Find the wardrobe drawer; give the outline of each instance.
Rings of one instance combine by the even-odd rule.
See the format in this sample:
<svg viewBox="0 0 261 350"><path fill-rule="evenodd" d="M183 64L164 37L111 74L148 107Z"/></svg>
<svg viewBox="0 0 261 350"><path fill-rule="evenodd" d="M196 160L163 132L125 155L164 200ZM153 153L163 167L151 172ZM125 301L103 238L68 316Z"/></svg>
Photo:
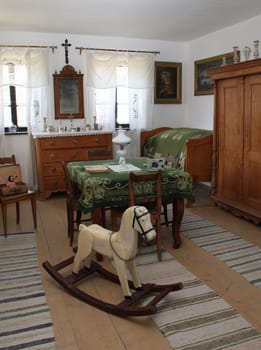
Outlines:
<svg viewBox="0 0 261 350"><path fill-rule="evenodd" d="M44 179L44 183L45 191L61 191L65 190L65 181L64 176L51 176L49 177L45 177Z"/></svg>
<svg viewBox="0 0 261 350"><path fill-rule="evenodd" d="M100 145L106 145L110 143L111 138L111 134L101 134L103 135L99 135L77 136L56 137L48 138L44 138L40 140L42 150L51 149L61 149L85 147Z"/></svg>
<svg viewBox="0 0 261 350"><path fill-rule="evenodd" d="M57 175L61 176L63 175L63 171L62 167L60 163L53 163L51 164L44 164L43 167L43 176L52 176Z"/></svg>
<svg viewBox="0 0 261 350"><path fill-rule="evenodd" d="M87 158L87 152L86 148L74 148L76 149L60 150L47 150L42 152L42 161L45 163L50 163L54 162L55 163L63 161L71 161L86 160Z"/></svg>

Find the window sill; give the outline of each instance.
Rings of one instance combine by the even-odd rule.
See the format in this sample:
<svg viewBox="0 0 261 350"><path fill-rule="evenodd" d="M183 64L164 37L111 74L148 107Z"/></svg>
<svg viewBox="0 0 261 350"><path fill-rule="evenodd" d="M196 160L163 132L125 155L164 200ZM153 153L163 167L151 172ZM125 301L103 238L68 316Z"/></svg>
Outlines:
<svg viewBox="0 0 261 350"><path fill-rule="evenodd" d="M15 129L11 127L9 128L10 127L5 127L4 130L4 135L23 135L28 134L28 130L27 127L17 127L17 129Z"/></svg>
<svg viewBox="0 0 261 350"><path fill-rule="evenodd" d="M17 131L15 132L6 132L3 134L7 136L12 135L25 135L29 133L26 131Z"/></svg>

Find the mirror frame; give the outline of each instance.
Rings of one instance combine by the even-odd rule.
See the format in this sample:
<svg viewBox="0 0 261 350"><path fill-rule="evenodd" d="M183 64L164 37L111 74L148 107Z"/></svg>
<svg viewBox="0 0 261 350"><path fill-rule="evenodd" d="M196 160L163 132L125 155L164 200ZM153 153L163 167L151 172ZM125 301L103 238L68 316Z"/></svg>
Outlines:
<svg viewBox="0 0 261 350"><path fill-rule="evenodd" d="M70 65L65 65L58 75L58 73L53 74L54 92L55 115L55 119L77 119L84 118L83 88L83 74L76 72L74 68Z"/></svg>

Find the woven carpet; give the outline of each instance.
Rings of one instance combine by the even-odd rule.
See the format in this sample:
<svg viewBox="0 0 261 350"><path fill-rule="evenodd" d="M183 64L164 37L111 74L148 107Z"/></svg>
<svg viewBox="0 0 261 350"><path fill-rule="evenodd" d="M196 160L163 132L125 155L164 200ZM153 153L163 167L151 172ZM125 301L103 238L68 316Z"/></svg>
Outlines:
<svg viewBox="0 0 261 350"><path fill-rule="evenodd" d="M19 233L17 234L8 234L7 239L0 233L0 349L11 350L23 349L46 350L54 350L55 346L53 330L49 309L47 305L44 291L41 279L37 255L35 233Z"/></svg>
<svg viewBox="0 0 261 350"><path fill-rule="evenodd" d="M143 282L172 283L179 282L183 282L184 286L182 290L170 293L158 304L159 312L152 316L153 320L174 350L219 350L223 349L236 350L261 350L261 334L220 296L187 270L179 263L167 252L163 252L163 260L159 263L157 260L157 255L153 248L143 248L136 260L141 278Z"/></svg>
<svg viewBox="0 0 261 350"><path fill-rule="evenodd" d="M252 284L258 288L261 288L261 248L250 243L245 240L221 227L216 225L211 222L196 215L187 209L182 224L181 233L186 237L221 260L234 270L238 272Z"/></svg>

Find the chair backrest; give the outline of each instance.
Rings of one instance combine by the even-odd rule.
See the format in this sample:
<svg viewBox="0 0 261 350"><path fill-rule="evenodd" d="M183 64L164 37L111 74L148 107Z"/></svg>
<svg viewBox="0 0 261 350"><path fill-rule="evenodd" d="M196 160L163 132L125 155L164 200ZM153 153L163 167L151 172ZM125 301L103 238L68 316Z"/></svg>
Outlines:
<svg viewBox="0 0 261 350"><path fill-rule="evenodd" d="M112 157L112 151L103 149L95 149L97 150L89 151L87 153L87 160L92 160L107 159L111 159Z"/></svg>
<svg viewBox="0 0 261 350"><path fill-rule="evenodd" d="M152 207L154 211L156 211L160 215L161 211L162 201L162 174L161 170L155 172L145 173L137 173L133 172L129 173L128 187L129 203L130 206L137 205L144 205L149 211Z"/></svg>
<svg viewBox="0 0 261 350"><path fill-rule="evenodd" d="M9 157L1 157L0 160L0 165L15 165L16 163L16 159L14 154Z"/></svg>

